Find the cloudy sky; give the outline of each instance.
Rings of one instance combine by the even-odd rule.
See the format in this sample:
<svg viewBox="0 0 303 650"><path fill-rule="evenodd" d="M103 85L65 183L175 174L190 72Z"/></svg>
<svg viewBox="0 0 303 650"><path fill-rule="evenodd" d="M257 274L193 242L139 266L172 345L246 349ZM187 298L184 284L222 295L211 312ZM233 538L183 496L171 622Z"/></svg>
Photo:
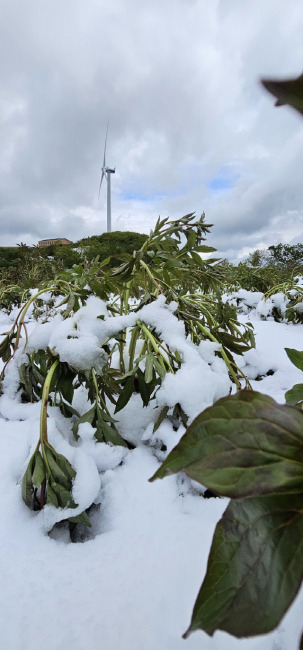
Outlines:
<svg viewBox="0 0 303 650"><path fill-rule="evenodd" d="M274 99L260 86L259 79L297 77L303 69L303 5L299 0L133 0L0 0L0 245L33 244L43 238L64 236L72 240L106 231L106 190L105 182L98 202L98 193L106 127L109 118L107 164L117 168L112 178L112 229L149 232L159 215L176 219L189 212L206 212L207 221L214 224L209 241L225 257L235 260L255 249L278 243L303 241L303 120L290 107L274 108Z"/></svg>

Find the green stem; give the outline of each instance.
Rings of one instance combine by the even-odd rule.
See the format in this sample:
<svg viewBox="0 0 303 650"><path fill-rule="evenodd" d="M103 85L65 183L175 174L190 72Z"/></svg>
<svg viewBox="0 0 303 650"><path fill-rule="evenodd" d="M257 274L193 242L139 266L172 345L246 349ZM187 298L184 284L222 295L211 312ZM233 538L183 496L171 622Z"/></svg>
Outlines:
<svg viewBox="0 0 303 650"><path fill-rule="evenodd" d="M50 389L51 382L55 371L59 363L59 359L55 360L47 374L44 384L42 394L42 401L40 415L40 438L41 448L44 460L46 465L49 472L50 473L49 465L45 453L44 444L48 442L47 431L47 408L48 400Z"/></svg>
<svg viewBox="0 0 303 650"><path fill-rule="evenodd" d="M145 270L150 278L157 288L160 293L162 293L162 289L161 287L155 279L151 272L149 268L143 260L140 260L140 264Z"/></svg>
<svg viewBox="0 0 303 650"><path fill-rule="evenodd" d="M242 388L241 384L236 374L231 365L231 363L223 347L219 342L214 335L210 332L198 321L197 320L197 324L200 330L211 340L216 343L220 345L220 353L227 366L229 371L233 378L238 390L241 390ZM234 365L237 367L235 363Z"/></svg>
<svg viewBox="0 0 303 650"><path fill-rule="evenodd" d="M93 368L92 369L92 376L96 394L96 405L97 409L99 408L98 405L98 400L99 398L102 407L109 415L109 412L104 399L103 398L99 390L95 372Z"/></svg>
<svg viewBox="0 0 303 650"><path fill-rule="evenodd" d="M142 330L149 341L150 341L153 348L156 353L163 368L165 371L165 365L164 367L163 362L165 362L171 372L174 373L173 369L170 364L168 360L166 358L162 353L156 342L155 338L153 336L146 326L138 320L136 323Z"/></svg>
<svg viewBox="0 0 303 650"><path fill-rule="evenodd" d="M139 337L140 329L137 325L133 330L131 336L129 347L129 364L128 371L132 370L133 368L134 359L136 346L137 341Z"/></svg>

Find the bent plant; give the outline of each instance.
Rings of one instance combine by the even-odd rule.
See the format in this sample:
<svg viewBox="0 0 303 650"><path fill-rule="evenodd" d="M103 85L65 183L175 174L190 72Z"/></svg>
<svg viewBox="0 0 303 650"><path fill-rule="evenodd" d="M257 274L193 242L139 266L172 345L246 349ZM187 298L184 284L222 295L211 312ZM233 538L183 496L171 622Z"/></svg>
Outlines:
<svg viewBox="0 0 303 650"><path fill-rule="evenodd" d="M169 317L173 318L172 329L181 321L184 340L197 347L205 339L217 344L217 354L224 360L230 379L239 390L243 376L234 359L233 354L241 354L255 345L251 324L240 326L235 309L222 302L219 292L220 283L224 280L223 268L217 259L203 260L200 253L209 253L215 250L202 243L211 226L205 224L204 215L197 219L191 213L178 221L158 220L154 230L144 242L140 250L119 256L122 264L112 270L106 260L76 266L58 276L51 285L44 283L21 307L13 325L0 344L0 355L5 363L1 378L15 357L19 372L21 397L23 401L42 401L39 442L29 462L23 481L23 496L27 505L36 510L50 504L59 508L76 507L72 497L72 489L75 473L69 462L50 445L47 435L47 405L59 408L64 417L69 418L74 437L78 441L80 425L88 423L94 428L95 441L132 448L133 444L125 440L114 416L124 409L133 395L140 394L143 408L152 403L155 407L154 432L166 417L173 417L186 425L188 414L184 412L180 404L156 406L156 396L167 374L176 374L184 362L183 352L170 344L169 338L155 325L150 307L161 308L166 322ZM44 349L31 347L26 326L26 320L30 307L34 307L34 315L44 322L57 313L71 325L69 339L80 337L76 313L82 308L82 314L90 295L101 299L109 315L96 316L95 327L100 333L94 356L90 361L79 365L76 349L67 360L55 346L46 345ZM73 404L75 390L80 387L85 390L90 404L88 411L80 416ZM88 523L87 513L83 513L76 520L81 523ZM48 313L43 307L48 304Z"/></svg>

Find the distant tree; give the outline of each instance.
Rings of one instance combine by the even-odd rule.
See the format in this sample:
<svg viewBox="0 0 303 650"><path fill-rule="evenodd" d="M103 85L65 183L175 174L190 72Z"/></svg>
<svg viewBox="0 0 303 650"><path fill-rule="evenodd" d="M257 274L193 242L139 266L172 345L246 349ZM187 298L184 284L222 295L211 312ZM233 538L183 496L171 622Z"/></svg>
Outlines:
<svg viewBox="0 0 303 650"><path fill-rule="evenodd" d="M268 251L271 253L272 261L277 264L283 264L289 267L293 267L303 264L303 244L299 243L294 245L284 244L279 243L281 244L269 246Z"/></svg>
<svg viewBox="0 0 303 650"><path fill-rule="evenodd" d="M90 261L99 255L101 261L110 256L113 256L110 262L110 266L114 266L119 262L115 256L124 253L132 254L134 250L140 249L147 237L147 235L128 231L115 231L111 233L105 233L82 239L76 243L76 246L84 249L84 257Z"/></svg>
<svg viewBox="0 0 303 650"><path fill-rule="evenodd" d="M263 266L268 263L268 254L266 250L260 250L258 249L249 254L249 255L247 259L247 264L250 266L255 267L259 267Z"/></svg>

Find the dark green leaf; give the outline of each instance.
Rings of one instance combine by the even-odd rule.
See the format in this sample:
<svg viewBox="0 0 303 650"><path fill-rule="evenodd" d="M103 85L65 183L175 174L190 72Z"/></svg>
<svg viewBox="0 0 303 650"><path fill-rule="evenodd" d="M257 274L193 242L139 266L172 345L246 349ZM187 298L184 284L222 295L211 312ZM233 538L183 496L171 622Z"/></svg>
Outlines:
<svg viewBox="0 0 303 650"><path fill-rule="evenodd" d="M202 629L211 635L218 629L223 630L237 637L252 636L269 632L276 627L296 596L303 578L303 531L302 494L298 495L278 495L267 497L236 500L231 502L216 528L208 561L207 573L196 601L190 626L184 637L196 629Z"/></svg>
<svg viewBox="0 0 303 650"><path fill-rule="evenodd" d="M60 466L57 461L56 457L52 451L49 446L45 446L46 455L47 461L49 465L52 476L56 483L60 483L66 490L70 490L71 486L71 477L67 474L65 472Z"/></svg>
<svg viewBox="0 0 303 650"><path fill-rule="evenodd" d="M192 258L199 266L204 267L204 262L198 253L194 252L195 251L190 251L190 252Z"/></svg>
<svg viewBox="0 0 303 650"><path fill-rule="evenodd" d="M76 474L76 472L68 460L62 455L58 453L54 450L52 450L57 464L61 470L70 481L71 481L75 478Z"/></svg>
<svg viewBox="0 0 303 650"><path fill-rule="evenodd" d="M116 413L118 412L125 407L132 395L134 391L134 375L132 375L127 378L122 391L117 401L115 412Z"/></svg>
<svg viewBox="0 0 303 650"><path fill-rule="evenodd" d="M32 477L32 481L35 487L39 488L45 477L45 468L43 459L39 450L38 449L35 453L34 458L35 463L34 464L34 469Z"/></svg>
<svg viewBox="0 0 303 650"><path fill-rule="evenodd" d="M49 483L51 488L55 494L58 500L58 503L60 507L65 508L65 507L72 508L76 507L76 505L69 490L66 489L63 485L58 482L51 480Z"/></svg>
<svg viewBox="0 0 303 650"><path fill-rule="evenodd" d="M57 384L56 389L60 391L64 399L70 404L72 403L74 392L73 381L75 376L73 372L69 371L64 375L61 375L59 379Z"/></svg>
<svg viewBox="0 0 303 650"><path fill-rule="evenodd" d="M160 478L172 473L183 471L189 476L219 494L231 497L246 497L256 494L263 494L293 492L303 492L303 412L297 408L278 404L271 398L257 392L244 390L230 397L222 398L213 406L208 408L195 419L177 445L168 456L153 478Z"/></svg>
<svg viewBox="0 0 303 650"><path fill-rule="evenodd" d="M41 386L43 386L45 381L45 378L38 367L33 363L31 367L32 368L32 372L35 379Z"/></svg>
<svg viewBox="0 0 303 650"><path fill-rule="evenodd" d="M110 426L109 424L100 417L98 417L98 424L95 436L98 441L104 441L111 444L116 445L127 447L127 443L123 439L115 428Z"/></svg>
<svg viewBox="0 0 303 650"><path fill-rule="evenodd" d="M169 410L169 406L164 406L160 411L160 412L155 423L153 428L153 432L157 431L157 430L166 417Z"/></svg>
<svg viewBox="0 0 303 650"><path fill-rule="evenodd" d="M95 278L90 277L89 280L89 285L92 290L96 295L97 296L102 299L106 299L106 294L104 284L100 282ZM108 258L102 262L102 266L108 263L110 258Z"/></svg>
<svg viewBox="0 0 303 650"><path fill-rule="evenodd" d="M303 114L303 75L298 77L298 78L280 81L276 80L261 80L261 82L266 89L277 98L276 106L280 106L288 104L302 114Z"/></svg>
<svg viewBox="0 0 303 650"><path fill-rule="evenodd" d="M148 385L145 381L144 374L138 367L137 371L139 390L143 403L144 407L148 405L150 399L151 393L154 388L151 383L149 384Z"/></svg>
<svg viewBox="0 0 303 650"><path fill-rule="evenodd" d="M236 354L242 355L246 351L250 350L252 346L245 343L241 342L241 340L237 340L234 336L221 330L214 332L218 340L223 346L228 348L232 352Z"/></svg>
<svg viewBox="0 0 303 650"><path fill-rule="evenodd" d="M199 252L206 253L216 252L217 249L213 247L205 245L201 245L197 247L195 247L195 251Z"/></svg>
<svg viewBox="0 0 303 650"><path fill-rule="evenodd" d="M286 402L289 405L295 405L300 404L303 400L303 384L296 384L293 388L286 392L285 396Z"/></svg>
<svg viewBox="0 0 303 650"><path fill-rule="evenodd" d="M76 421L73 427L73 432L74 436L78 436L78 428L80 424L87 422L91 424L92 424L96 414L96 407L94 406Z"/></svg>
<svg viewBox="0 0 303 650"><path fill-rule="evenodd" d="M86 511L85 511L80 514L74 517L69 517L68 521L72 522L72 523L85 525L89 527L91 527L91 523L87 514Z"/></svg>
<svg viewBox="0 0 303 650"><path fill-rule="evenodd" d="M52 505L56 507L59 507L59 504L58 499L56 494L49 484L49 482L47 485L46 502L47 505Z"/></svg>
<svg viewBox="0 0 303 650"><path fill-rule="evenodd" d="M22 480L22 496L23 500L28 507L32 506L33 487L32 476L34 464L34 458L35 454L33 454L29 462L25 473Z"/></svg>
<svg viewBox="0 0 303 650"><path fill-rule="evenodd" d="M285 350L291 362L299 369L303 371L303 351L299 351L295 349L285 348Z"/></svg>
<svg viewBox="0 0 303 650"><path fill-rule="evenodd" d="M29 397L32 398L33 388L32 389L32 384L30 380L29 371L29 366L24 364L21 364L19 368L19 375L21 383L23 384L26 391Z"/></svg>
<svg viewBox="0 0 303 650"><path fill-rule="evenodd" d="M165 377L166 373L165 369L163 367L159 361L154 355L153 358L153 363L156 371L160 378L162 379Z"/></svg>
<svg viewBox="0 0 303 650"><path fill-rule="evenodd" d="M69 298L68 299L66 308L64 312L65 317L66 317L73 311L75 304L75 300L76 296L75 296L74 292L70 292Z"/></svg>

